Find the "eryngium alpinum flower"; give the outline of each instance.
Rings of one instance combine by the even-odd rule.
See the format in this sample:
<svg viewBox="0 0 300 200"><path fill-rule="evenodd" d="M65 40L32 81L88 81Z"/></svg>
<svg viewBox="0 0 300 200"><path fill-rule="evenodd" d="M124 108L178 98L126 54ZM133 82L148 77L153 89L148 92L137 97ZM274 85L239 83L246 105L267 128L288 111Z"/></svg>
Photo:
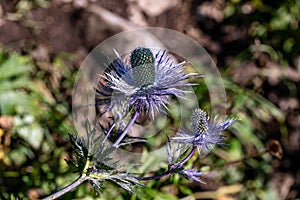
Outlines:
<svg viewBox="0 0 300 200"><path fill-rule="evenodd" d="M108 72L101 76L106 80L107 84L101 84L101 88L97 90L99 95L103 95L98 99L97 104L104 105L106 106L105 112L112 110L113 116L122 119L131 107L136 112L149 114L152 120L156 112L165 112L171 95L181 99L185 94L184 87L191 85L187 81L193 74L186 74L183 72L185 62L177 64L171 56L167 55L167 51L159 51L154 55L150 48L138 47L131 52L130 58L130 62L126 62L126 59L122 60L116 51L117 56L116 60L110 64Z"/></svg>
<svg viewBox="0 0 300 200"><path fill-rule="evenodd" d="M172 138L173 141L184 144L190 146L196 146L198 150L200 157L204 157L212 150L215 145L219 145L220 146L224 145L223 140L224 142L225 137L220 133L225 130L230 126L237 120L233 119L228 119L230 120L225 119L221 120L216 117L211 121L209 117L206 112L200 109L196 109L193 113L191 117L191 131L187 130L183 130L178 132L176 136Z"/></svg>

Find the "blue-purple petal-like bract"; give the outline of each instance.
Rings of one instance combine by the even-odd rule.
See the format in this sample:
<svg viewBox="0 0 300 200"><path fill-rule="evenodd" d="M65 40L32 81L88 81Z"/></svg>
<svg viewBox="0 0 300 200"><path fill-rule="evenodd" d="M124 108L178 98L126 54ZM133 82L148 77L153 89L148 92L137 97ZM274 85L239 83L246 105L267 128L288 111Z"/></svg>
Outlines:
<svg viewBox="0 0 300 200"><path fill-rule="evenodd" d="M204 172L200 172L196 170L192 169L184 169L182 170L178 173L188 179L195 180L193 181L199 182L204 184L206 183L202 181L199 177L203 174L204 174Z"/></svg>

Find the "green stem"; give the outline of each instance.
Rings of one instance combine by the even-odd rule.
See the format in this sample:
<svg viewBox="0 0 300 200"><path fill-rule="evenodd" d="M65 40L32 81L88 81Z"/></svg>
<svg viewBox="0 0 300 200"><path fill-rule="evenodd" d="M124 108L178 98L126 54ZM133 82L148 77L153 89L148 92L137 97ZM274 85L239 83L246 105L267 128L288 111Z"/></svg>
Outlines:
<svg viewBox="0 0 300 200"><path fill-rule="evenodd" d="M85 166L82 171L82 176L87 173L87 169L89 168L90 162L89 157L86 161Z"/></svg>

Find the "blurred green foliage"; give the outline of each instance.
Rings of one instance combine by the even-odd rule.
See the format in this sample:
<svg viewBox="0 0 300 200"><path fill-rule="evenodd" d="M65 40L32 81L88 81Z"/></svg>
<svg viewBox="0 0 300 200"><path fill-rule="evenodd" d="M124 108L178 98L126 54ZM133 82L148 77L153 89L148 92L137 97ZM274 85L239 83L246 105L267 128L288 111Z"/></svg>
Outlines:
<svg viewBox="0 0 300 200"><path fill-rule="evenodd" d="M225 21L235 26L247 27L249 38L259 39L261 43L271 45L276 50L279 55L280 62L285 63L292 63L295 56L299 54L300 48L297 43L300 39L299 21L300 19L300 0L276 1L269 1L255 0L247 1L234 0L226 2L225 17Z"/></svg>
<svg viewBox="0 0 300 200"><path fill-rule="evenodd" d="M57 187L56 184L61 178L61 176L67 172L68 168L61 155L66 151L65 147L56 145L58 139L54 137L65 137L69 131L74 131L71 122L70 110L69 106L66 102L58 103L61 98L61 94L55 94L48 89L38 70L34 65L32 60L27 56L18 55L12 52L6 52L0 49L0 117L4 120L11 120L13 125L6 130L2 129L1 141L2 141L0 150L3 156L0 161L1 175L1 179L0 194L1 198L8 199L10 192L15 193L17 188L16 196L23 198L27 196L30 189L43 188L45 192L50 192ZM60 63L54 63L52 67L59 68L63 67L65 72L69 70ZM70 83L73 78L69 76L66 81ZM23 186L18 188L18 185Z"/></svg>
<svg viewBox="0 0 300 200"><path fill-rule="evenodd" d="M70 145L66 140L68 132L75 132L72 125L70 98L76 73L64 64L66 60L72 60L72 56L66 54L58 56L49 63L44 63L48 70L39 68L28 55L20 55L0 49L0 117L11 116L13 125L9 129L0 128L0 198L4 199L38 197L51 193L65 186L77 178L75 174L71 173L64 159L70 150ZM273 62L277 62L284 68L287 64L294 65L294 59L300 52L300 45L296 45L300 38L299 22L300 18L300 0L276 1L268 1L254 0L248 1L232 0L226 1L225 16L225 22L234 26L241 26L247 28L250 44L239 55L233 55L234 59L222 73L228 98L228 112L240 120L231 127L232 134L228 134L228 142L229 146L222 149L216 148L210 156L197 161L195 168L200 168L208 172L214 170L205 177L207 184L216 183L216 187L227 185L242 184L242 189L237 191L237 199L276 199L276 192L269 183L273 170L271 156L267 154L251 157L265 150L268 139L266 132L266 125L276 122L281 137L286 137L287 133L284 116L278 108L253 88L236 85L230 76L230 72L235 66L252 61L256 52L263 52L268 54ZM102 196L97 196L87 184L64 196L63 199L175 199L190 195L191 199L195 199L195 193L203 190L204 186L180 179L177 175L170 179L156 180L150 181L144 189L139 189L134 197L113 185L108 185L102 192ZM200 81L200 86L195 89L199 100L199 105L206 110L210 108L207 89L204 83ZM24 3L18 5L20 12L37 6L47 6L47 1L20 1ZM292 81L286 79L283 84L290 88L292 96L297 94L296 87ZM241 161L234 165L229 165L230 161ZM259 40L259 46L253 44L255 40ZM201 193L196 197L201 199ZM249 159L242 160L249 155ZM211 173L214 178L209 179Z"/></svg>

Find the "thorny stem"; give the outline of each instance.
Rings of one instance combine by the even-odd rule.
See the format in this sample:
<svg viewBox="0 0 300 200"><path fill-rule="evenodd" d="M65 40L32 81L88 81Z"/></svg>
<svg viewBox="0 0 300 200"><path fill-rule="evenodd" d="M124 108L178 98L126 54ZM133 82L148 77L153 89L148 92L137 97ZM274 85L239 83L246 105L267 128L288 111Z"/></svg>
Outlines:
<svg viewBox="0 0 300 200"><path fill-rule="evenodd" d="M191 151L184 159L179 162L176 163L170 166L172 167L169 168L177 168L177 166L178 166L182 167L191 157L195 152L197 148L198 147L194 146L193 147Z"/></svg>
<svg viewBox="0 0 300 200"><path fill-rule="evenodd" d="M135 111L133 116L128 124L124 130L122 134L114 144L113 146L117 148L122 140L126 135L127 133L130 129L136 120L139 114L137 111Z"/></svg>
<svg viewBox="0 0 300 200"><path fill-rule="evenodd" d="M86 173L89 166L90 162L91 161L87 160L84 168L80 177L73 182L67 186L56 192L42 199L43 200L53 200L58 198L62 196L70 191L75 188L76 188L84 182L89 179L89 178Z"/></svg>
<svg viewBox="0 0 300 200"><path fill-rule="evenodd" d="M173 173L175 170L183 166L190 158L195 152L197 148L198 147L194 146L191 151L185 158L180 161L169 166L169 169L167 171L160 174L146 177L133 177L136 178L138 180L149 180L158 179L162 177L166 176Z"/></svg>

